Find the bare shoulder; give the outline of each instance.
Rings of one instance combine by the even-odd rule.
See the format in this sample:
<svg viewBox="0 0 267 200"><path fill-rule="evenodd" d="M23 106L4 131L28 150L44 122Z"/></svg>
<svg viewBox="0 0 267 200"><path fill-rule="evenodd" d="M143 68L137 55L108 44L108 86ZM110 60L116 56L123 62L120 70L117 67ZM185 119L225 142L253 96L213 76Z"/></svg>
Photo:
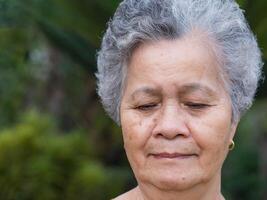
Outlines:
<svg viewBox="0 0 267 200"><path fill-rule="evenodd" d="M137 198L137 190L139 189L135 188L131 190L111 200L136 200Z"/></svg>

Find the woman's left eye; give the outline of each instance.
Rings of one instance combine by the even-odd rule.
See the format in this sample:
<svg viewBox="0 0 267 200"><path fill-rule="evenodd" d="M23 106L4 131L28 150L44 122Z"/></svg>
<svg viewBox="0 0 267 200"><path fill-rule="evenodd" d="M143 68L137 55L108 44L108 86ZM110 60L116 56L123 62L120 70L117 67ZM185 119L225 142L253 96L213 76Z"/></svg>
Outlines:
<svg viewBox="0 0 267 200"><path fill-rule="evenodd" d="M188 102L184 104L185 106L195 110L199 110L204 109L210 106L210 105L202 103L201 103Z"/></svg>

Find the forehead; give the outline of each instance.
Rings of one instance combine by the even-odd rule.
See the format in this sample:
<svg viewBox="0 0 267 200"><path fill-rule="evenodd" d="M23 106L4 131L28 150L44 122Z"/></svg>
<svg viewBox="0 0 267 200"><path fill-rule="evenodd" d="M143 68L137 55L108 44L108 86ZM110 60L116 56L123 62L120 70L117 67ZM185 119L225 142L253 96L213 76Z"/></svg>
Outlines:
<svg viewBox="0 0 267 200"><path fill-rule="evenodd" d="M220 51L216 49L215 42L206 36L193 34L188 35L182 38L170 40L149 41L149 42L142 43L135 48L129 61L129 68L136 67L141 67L143 71L146 68L142 66L156 65L163 64L160 62L165 62L164 71L168 70L168 67L172 67L178 63L181 64L193 65L199 68L211 66L209 70L214 69L219 66L219 59L216 53Z"/></svg>
<svg viewBox="0 0 267 200"><path fill-rule="evenodd" d="M217 86L218 84L222 85L222 75L218 59L214 50L214 46L211 40L203 36L190 35L181 39L171 40L161 40L142 44L135 49L129 62L127 76L128 81L133 85L137 82L140 84L149 82L161 86L167 85L170 86L170 83L178 85L187 84L191 82L203 85L207 84L210 85ZM202 87L193 87L195 90ZM192 87L187 88L192 89Z"/></svg>

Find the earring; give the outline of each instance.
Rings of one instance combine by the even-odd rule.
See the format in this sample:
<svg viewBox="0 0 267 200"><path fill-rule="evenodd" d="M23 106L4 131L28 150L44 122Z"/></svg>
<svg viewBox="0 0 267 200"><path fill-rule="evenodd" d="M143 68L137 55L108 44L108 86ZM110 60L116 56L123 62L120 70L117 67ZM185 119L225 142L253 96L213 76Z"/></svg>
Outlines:
<svg viewBox="0 0 267 200"><path fill-rule="evenodd" d="M231 140L231 144L229 146L229 150L233 150L235 146L235 144L233 140Z"/></svg>

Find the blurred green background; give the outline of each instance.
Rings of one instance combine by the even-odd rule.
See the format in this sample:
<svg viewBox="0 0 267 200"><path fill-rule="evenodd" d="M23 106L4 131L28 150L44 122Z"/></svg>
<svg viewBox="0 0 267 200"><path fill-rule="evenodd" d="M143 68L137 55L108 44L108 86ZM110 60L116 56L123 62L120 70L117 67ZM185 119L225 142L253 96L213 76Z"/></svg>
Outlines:
<svg viewBox="0 0 267 200"><path fill-rule="evenodd" d="M95 91L96 52L99 47L107 22L111 18L120 0L0 0L0 176L0 200L86 200L90 199L101 200L112 198L131 188L136 184L124 153L120 129L109 119L102 109ZM267 199L267 84L263 83L258 91L256 100L253 107L242 120L235 138L236 147L229 155L223 170L223 192L227 200L236 200ZM241 0L237 1L245 11L246 16L260 44L265 62L267 58L267 0Z"/></svg>

